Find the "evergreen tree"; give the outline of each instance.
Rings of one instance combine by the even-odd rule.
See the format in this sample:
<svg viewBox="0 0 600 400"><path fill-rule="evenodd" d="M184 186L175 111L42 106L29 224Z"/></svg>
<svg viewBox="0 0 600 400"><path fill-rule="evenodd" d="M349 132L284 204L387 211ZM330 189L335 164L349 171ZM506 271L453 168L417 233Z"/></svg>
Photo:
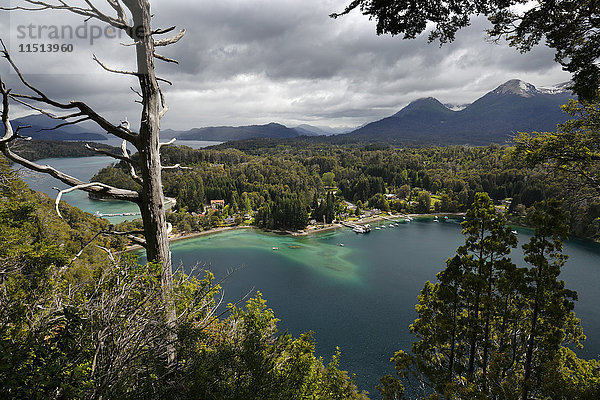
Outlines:
<svg viewBox="0 0 600 400"><path fill-rule="evenodd" d="M559 201L549 200L535 205L535 210L529 220L535 228L535 233L528 243L523 245L525 260L531 267L526 274L529 303L528 328L528 337L525 356L522 399L527 400L530 394L543 395L535 385L547 371L535 367L553 362L552 361L565 341L577 343L584 338L580 324L573 311L574 306L573 301L577 299L576 292L565 289L565 283L558 278L567 257L562 254L562 238L566 237L567 230Z"/></svg>
<svg viewBox="0 0 600 400"><path fill-rule="evenodd" d="M335 200L334 196L332 192L328 192L326 197L325 210L325 218L327 223L332 223L335 218Z"/></svg>
<svg viewBox="0 0 600 400"><path fill-rule="evenodd" d="M582 390L562 391L571 393L574 398L587 398L580 393L596 393L598 389L598 371L591 371L592 364L581 361L562 346L566 343L578 344L584 338L579 321L573 313L573 302L577 293L566 289L563 281L557 280L566 257L561 254L562 246L561 239L566 231L559 203L553 200L537 204L530 221L536 230L529 243L524 245L525 260L532 268L519 268L508 258L511 248L516 246L516 236L511 233L503 216L497 213L487 193L476 193L474 203L462 225L466 237L464 245L459 247L455 256L447 260L445 270L438 274L436 283L427 282L421 292L417 307L418 317L410 328L418 339L412 346L412 355L399 350L393 358L399 379L389 376L383 377L379 388L386 399L401 398L404 392L402 381L410 383L415 377L420 385L426 384L425 395L442 395L447 398L530 398L532 394L537 398L553 397L552 387L568 378L564 376L565 364L581 366L574 374L588 374L594 384Z"/></svg>

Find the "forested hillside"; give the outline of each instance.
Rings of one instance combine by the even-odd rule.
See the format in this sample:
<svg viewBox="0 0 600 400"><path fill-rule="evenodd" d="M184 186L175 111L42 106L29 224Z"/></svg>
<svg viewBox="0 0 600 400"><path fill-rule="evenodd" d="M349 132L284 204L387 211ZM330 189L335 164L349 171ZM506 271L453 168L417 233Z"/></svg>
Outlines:
<svg viewBox="0 0 600 400"><path fill-rule="evenodd" d="M526 224L534 203L552 197L563 199L571 234L585 238L597 238L600 232L600 203L593 198L583 201L573 196L567 181L540 168L525 167L514 157L512 148L506 146L470 147L459 146L418 148L395 148L384 146L337 146L313 143L300 139L291 142L268 139L257 139L226 144L207 149L195 150L183 147L166 148L163 154L164 162L171 164L181 163L194 169L165 172L164 182L166 195L177 198L179 208L192 212L202 212L204 205L215 199L224 199L232 213L256 211L256 222L258 226L276 229L300 229L305 228L309 215L322 221L323 212L315 211L325 201L329 191L336 195L335 215L346 213L344 201L367 207L405 213L454 212L465 211L473 201L476 192L487 192L496 204L506 208L507 216L513 223ZM99 173L93 180L134 188L135 184L129 177L124 168L108 168Z"/></svg>
<svg viewBox="0 0 600 400"><path fill-rule="evenodd" d="M119 399L177 398L244 399L286 399L310 397L316 399L364 399L348 375L338 369L337 355L327 366L314 353L315 345L309 333L296 338L277 331L276 319L259 292L235 305L218 307L220 287L206 271L195 271L193 278L180 272L175 274L173 294L177 310L178 341L170 344L160 287L160 265L139 265L134 257L118 252L122 246L118 236L108 235L112 228L109 223L61 203L62 220L57 214L52 200L45 195L33 192L11 172L4 160L0 160L0 399ZM176 368L164 369L165 347L175 345L180 360Z"/></svg>

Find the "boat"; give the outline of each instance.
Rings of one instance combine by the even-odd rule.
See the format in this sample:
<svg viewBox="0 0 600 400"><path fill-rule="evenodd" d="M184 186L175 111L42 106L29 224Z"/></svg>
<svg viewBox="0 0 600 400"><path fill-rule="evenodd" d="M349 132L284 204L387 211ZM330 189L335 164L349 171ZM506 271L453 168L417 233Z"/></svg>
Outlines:
<svg viewBox="0 0 600 400"><path fill-rule="evenodd" d="M375 227L376 230L380 230L382 228L378 227Z"/></svg>
<svg viewBox="0 0 600 400"><path fill-rule="evenodd" d="M344 244L343 243L339 243L339 246L344 247Z"/></svg>
<svg viewBox="0 0 600 400"><path fill-rule="evenodd" d="M444 219L447 220L448 218L448 216L445 216Z"/></svg>
<svg viewBox="0 0 600 400"><path fill-rule="evenodd" d="M518 233L516 230L512 230L511 233L515 234L519 234Z"/></svg>
<svg viewBox="0 0 600 400"><path fill-rule="evenodd" d="M273 247L272 250L278 250L278 247Z"/></svg>

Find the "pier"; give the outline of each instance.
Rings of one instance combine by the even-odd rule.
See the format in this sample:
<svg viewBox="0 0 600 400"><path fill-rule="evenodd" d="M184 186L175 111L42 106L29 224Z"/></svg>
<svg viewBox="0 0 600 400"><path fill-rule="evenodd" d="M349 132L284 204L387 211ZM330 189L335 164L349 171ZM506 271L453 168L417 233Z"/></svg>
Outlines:
<svg viewBox="0 0 600 400"><path fill-rule="evenodd" d="M364 225L360 225L347 222L340 222L342 225L352 229L354 232L359 233L368 233L372 230L371 229L369 224Z"/></svg>

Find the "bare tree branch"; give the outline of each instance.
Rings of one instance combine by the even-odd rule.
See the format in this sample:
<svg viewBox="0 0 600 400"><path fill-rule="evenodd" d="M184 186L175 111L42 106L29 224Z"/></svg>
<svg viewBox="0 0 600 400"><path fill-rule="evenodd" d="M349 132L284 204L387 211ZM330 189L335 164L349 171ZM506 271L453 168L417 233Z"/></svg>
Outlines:
<svg viewBox="0 0 600 400"><path fill-rule="evenodd" d="M12 59L2 39L0 39L0 43L2 46L1 54L9 63L23 84L37 95L11 94L12 98L26 99L50 105L59 109L66 110L79 109L81 115L87 115L93 121L108 132L122 139L127 140L138 147L138 135L130 130L120 126L116 126L108 121L97 113L85 103L78 101L73 101L69 103L63 103L53 100L48 97L40 90L28 82Z"/></svg>
<svg viewBox="0 0 600 400"><path fill-rule="evenodd" d="M184 29L179 32L179 33L172 37L164 39L156 40L154 40L154 46L157 47L162 47L174 44L178 42L184 37L185 33L185 29ZM162 32L165 33L167 32Z"/></svg>
<svg viewBox="0 0 600 400"><path fill-rule="evenodd" d="M138 184L143 186L143 181L137 174L133 163L127 151L127 141L124 140L121 145L122 155L123 159L127 162L129 168L128 169L130 175L133 180Z"/></svg>
<svg viewBox="0 0 600 400"><path fill-rule="evenodd" d="M157 53L154 53L154 57L158 59L166 62L171 63L179 64L179 62L178 60L169 58L165 56L161 55Z"/></svg>
<svg viewBox="0 0 600 400"><path fill-rule="evenodd" d="M159 145L160 147L172 145L174 142L175 144L176 138L172 138L170 141L163 143L159 143Z"/></svg>
<svg viewBox="0 0 600 400"><path fill-rule="evenodd" d="M156 77L157 81L165 82L166 83L171 86L173 85L171 81L164 79L165 78Z"/></svg>
<svg viewBox="0 0 600 400"><path fill-rule="evenodd" d="M44 128L37 131L51 131L59 129L62 127L66 126L75 125L81 122L83 122L91 119L88 117L84 117L73 121L65 122L57 125L51 128Z"/></svg>
<svg viewBox="0 0 600 400"><path fill-rule="evenodd" d="M14 133L9 117L9 105L10 91L5 85L0 75L0 93L2 96L2 125L4 129L4 134L0 139L0 151L9 159L32 170L48 174L73 187L79 187L87 191L117 199L135 202L139 202L139 194L133 191L115 188L104 184L87 184L80 180L55 169L47 165L43 166L28 160L12 152L9 147L9 143L20 135ZM59 194L59 197L63 194Z"/></svg>
<svg viewBox="0 0 600 400"><path fill-rule="evenodd" d="M64 194L67 194L76 190L83 190L95 193L101 193L110 191L112 192L116 191L131 192L137 194L137 192L131 191L127 191L123 189L118 189L108 185L98 182L93 182L89 183L84 183L77 185L75 185L67 189L61 190L57 188L53 189L58 190L58 194L55 201L55 206L57 214L62 218L59 208L59 204L61 199Z"/></svg>
<svg viewBox="0 0 600 400"><path fill-rule="evenodd" d="M162 169L165 170L173 170L177 169L186 170L193 170L193 168L192 167L188 167L182 166L178 162L178 164L171 166L162 166Z"/></svg>
<svg viewBox="0 0 600 400"><path fill-rule="evenodd" d="M146 247L147 244L145 240L135 235L144 235L145 233L144 231L136 230L132 231L123 232L119 231L102 231L102 234L107 235L123 236L126 237L135 243L142 246L142 247Z"/></svg>
<svg viewBox="0 0 600 400"><path fill-rule="evenodd" d="M138 73L131 71L118 70L110 68L104 64L99 60L95 54L93 56L93 60L95 61L106 71L118 74L129 75L137 77L139 77L139 73Z"/></svg>
<svg viewBox="0 0 600 400"><path fill-rule="evenodd" d="M96 245L96 247L106 252L110 262L114 264L116 261L113 254L112 249L106 248L102 246L98 245Z"/></svg>
<svg viewBox="0 0 600 400"><path fill-rule="evenodd" d="M14 6L12 7L0 6L0 10L10 11L17 10L33 11L56 10L64 10L89 18L93 18L109 24L116 28L122 29L131 34L131 26L127 23L127 19L125 13L118 0L106 0L117 13L117 18L109 16L98 9L88 0L85 1L89 8L78 7L68 4L67 1L61 0L51 3L46 1L30 0L21 0L31 7L21 6Z"/></svg>
<svg viewBox="0 0 600 400"><path fill-rule="evenodd" d="M126 158L120 155L115 154L109 151L100 149L93 147L86 143L84 147L99 154L100 154L114 158L120 161L128 162L132 161L128 158Z"/></svg>

